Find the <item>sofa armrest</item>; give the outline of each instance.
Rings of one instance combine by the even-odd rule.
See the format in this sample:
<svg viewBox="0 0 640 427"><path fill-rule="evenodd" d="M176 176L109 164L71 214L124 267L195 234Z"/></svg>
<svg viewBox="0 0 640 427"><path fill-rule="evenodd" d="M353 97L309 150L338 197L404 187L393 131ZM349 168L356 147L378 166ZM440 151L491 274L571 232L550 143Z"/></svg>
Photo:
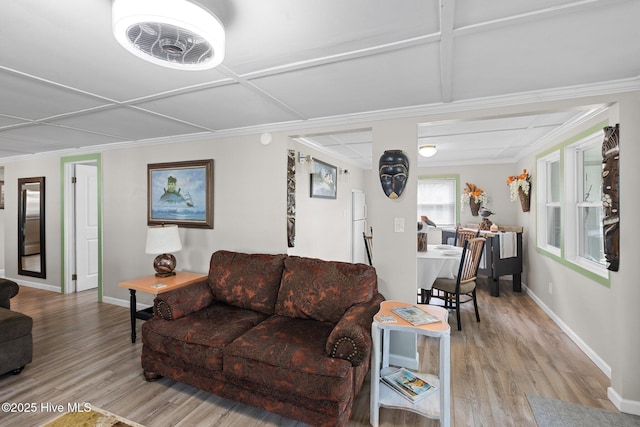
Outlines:
<svg viewBox="0 0 640 427"><path fill-rule="evenodd" d="M10 309L10 299L19 293L19 286L15 282L6 279L0 278L0 307L7 308L5 309Z"/></svg>
<svg viewBox="0 0 640 427"><path fill-rule="evenodd" d="M373 320L373 316L379 311L381 302L384 301L384 297L378 293L371 300L357 304L348 309L342 318L336 325L332 331L327 341L325 349L327 356L344 359L350 361L353 366L358 366L368 359L370 355L372 342L371 335L371 325Z"/></svg>
<svg viewBox="0 0 640 427"><path fill-rule="evenodd" d="M202 281L158 295L154 300L153 312L155 317L161 318L167 320L175 320L202 309L210 305L213 301L214 297L207 279Z"/></svg>

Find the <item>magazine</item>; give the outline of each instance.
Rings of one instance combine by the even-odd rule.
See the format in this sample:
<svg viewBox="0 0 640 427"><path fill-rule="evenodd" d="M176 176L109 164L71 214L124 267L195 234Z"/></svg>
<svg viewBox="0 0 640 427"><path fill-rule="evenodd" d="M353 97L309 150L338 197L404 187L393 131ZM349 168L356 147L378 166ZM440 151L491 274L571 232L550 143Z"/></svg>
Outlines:
<svg viewBox="0 0 640 427"><path fill-rule="evenodd" d="M406 307L402 307L392 308L391 310L396 314L413 325L415 326L438 322L441 320L437 317L416 306L408 306Z"/></svg>
<svg viewBox="0 0 640 427"><path fill-rule="evenodd" d="M392 315L379 315L377 318L377 320L381 323L397 323L397 319Z"/></svg>
<svg viewBox="0 0 640 427"><path fill-rule="evenodd" d="M382 381L411 402L417 402L428 396L437 390L437 387L429 383L424 379L404 368L400 368L400 369L388 375L382 377Z"/></svg>

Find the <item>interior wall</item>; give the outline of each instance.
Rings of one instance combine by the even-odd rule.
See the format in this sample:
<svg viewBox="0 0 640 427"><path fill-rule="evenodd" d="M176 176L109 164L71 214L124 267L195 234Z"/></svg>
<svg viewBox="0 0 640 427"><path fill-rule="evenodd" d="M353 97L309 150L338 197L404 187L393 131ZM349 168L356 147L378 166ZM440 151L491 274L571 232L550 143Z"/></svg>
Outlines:
<svg viewBox="0 0 640 427"><path fill-rule="evenodd" d="M417 126L415 120L392 120L376 123L373 127L373 167L367 178L367 194L370 217L369 221L373 229L373 264L377 270L379 291L389 300L416 302L417 265L416 252L417 166ZM396 199L389 199L382 190L378 170L379 159L386 150L402 150L409 159L409 176L403 193ZM391 345L391 353L402 359L403 366L414 367L417 347L414 334L392 334ZM395 224L398 219L404 222L404 231L396 231Z"/></svg>
<svg viewBox="0 0 640 427"><path fill-rule="evenodd" d="M463 193L466 182L474 184L484 190L488 196L487 208L491 210L496 214L490 216L490 220L497 225L517 225L517 211L520 207L519 202L510 202L509 188L506 184L507 177L519 174L522 169L517 169L516 164L492 164L490 165L476 165L433 167L420 167L417 172L419 177L423 177L454 174L458 174L460 178L459 182L461 195ZM477 224L483 220L480 216L472 216L469 206L465 205L460 217L460 225Z"/></svg>
<svg viewBox="0 0 640 427"><path fill-rule="evenodd" d="M618 98L619 103L606 113L582 124L578 127L558 136L536 152L539 153L556 146L605 120L612 124L621 123L620 196L621 204L620 271L609 273L610 281L609 287L602 285L550 258L536 251L536 234L531 232L525 242L525 263L527 274L525 281L530 293L569 331L573 338L590 351L600 367L611 375L612 387L609 392L611 400L621 409L633 413L640 414L640 379L637 375L637 361L640 356L640 340L631 325L640 324L640 315L636 302L640 297L640 288L635 285L639 269L630 259L637 251L636 243L639 237L638 229L624 219L640 208L631 183L640 181L640 173L635 164L640 155L640 147L636 142L640 136L640 127L636 118L640 112L640 96L636 93L623 95ZM527 229L535 231L537 208L535 201L539 190L533 185L531 211L527 213L517 212L518 220ZM536 163L535 153L527 156L518 163L519 168L529 168ZM536 176L534 171L532 178L535 184ZM552 294L548 291L552 282Z"/></svg>
<svg viewBox="0 0 640 427"><path fill-rule="evenodd" d="M584 342L611 368L612 386L609 397L625 411L640 414L640 378L637 374L637 362L640 358L640 336L632 328L640 323L640 310L635 306L640 297L640 287L636 285L640 269L633 261L640 232L627 218L640 209L640 201L634 193L635 183L640 182L640 170L635 164L640 155L640 121L640 96L636 91L578 99L526 104L448 114L436 114L403 120L383 121L365 125L373 127L373 170L364 172L364 185L368 198L370 221L374 228L374 263L378 272L380 291L389 299L415 301L416 268L414 223L416 214L416 177L424 171L416 171L416 123L454 119L459 120L561 109L618 101L621 130L620 194L622 211L621 257L620 272L611 273L610 288L601 285L536 252L534 235L525 242L525 269L529 271L525 283L534 297L551 310L557 321L575 331L574 339ZM146 165L150 163L211 158L215 159L215 230L180 229L185 249L176 254L179 269L206 272L210 254L217 249L280 253L286 252L286 163L287 135L274 134L273 141L269 146L261 146L258 135L219 140L107 151L103 152L104 208L104 289L106 300L124 302L128 301L128 291L118 288L118 281L150 273L153 256L144 254L146 220ZM59 158L37 157L31 160L5 163L5 225L17 224L17 177L45 176L47 185L47 280L20 277L36 285L45 284L60 288L60 175ZM377 172L377 160L385 149L401 149L409 155L412 168L406 192L399 200L389 200L381 190ZM17 277L17 229L5 226L5 273L7 277ZM503 184L506 198L506 175L515 174L534 163L536 153L528 153L513 169L496 171L495 184L484 184L491 197L497 197ZM529 230L535 230L535 207L528 213L517 212L517 203L512 203L516 210L516 221ZM404 218L406 231L400 234L393 231L394 218ZM469 176L479 185L492 170L478 171ZM549 279L555 283L553 295L546 291ZM533 201L537 190L534 185L532 192Z"/></svg>
<svg viewBox="0 0 640 427"><path fill-rule="evenodd" d="M363 170L290 139L288 148L296 151L296 224L295 247L288 249L288 254L318 258L328 260L351 262L351 189L363 189ZM332 165L338 168L337 199L310 198L310 175L313 170L312 161L298 162L298 152ZM347 170L349 173L340 173L340 170Z"/></svg>
<svg viewBox="0 0 640 427"><path fill-rule="evenodd" d="M260 143L258 135L209 141L194 142L108 151L103 153L103 175L104 291L105 301L128 301L128 290L118 287L118 282L153 273L153 255L145 254L147 219L147 165L151 163L214 159L214 229L180 228L183 249L176 253L177 269L204 273L208 272L211 253L220 249L249 252L285 253L287 248L286 235L286 137L274 133L272 142L265 146ZM142 293L138 298L141 303L150 304L153 299Z"/></svg>
<svg viewBox="0 0 640 427"><path fill-rule="evenodd" d="M619 102L620 142L620 213L621 219L620 250L620 270L616 273L611 273L611 287L613 298L608 313L612 313L611 326L605 333L613 335L613 348L611 352L614 366L610 396L623 410L640 415L640 378L637 374L640 357L640 335L635 327L640 324L640 311L636 305L640 298L640 287L637 282L640 271L637 263L638 245L640 238L640 230L633 222L636 214L640 209L640 201L637 195L637 184L640 180L640 169L637 162L640 157L640 121L640 91L623 95Z"/></svg>
<svg viewBox="0 0 640 427"><path fill-rule="evenodd" d="M60 230L61 226L60 207L60 170L58 157L37 157L31 160L18 161L5 164L5 205L4 216L6 225L4 238L5 264L5 276L21 283L50 290L61 290L61 256L60 252L61 242ZM17 228L18 220L18 178L38 177L45 176L45 219L46 259L46 279L18 275L18 232Z"/></svg>
<svg viewBox="0 0 640 427"><path fill-rule="evenodd" d="M597 282L553 259L537 251L537 242L535 228L538 209L537 203L538 191L535 184L538 171L532 168L532 199L530 212L519 214L520 220L526 228L533 231L523 243L527 256L528 274L525 282L530 292L549 309L601 359L604 365L611 365L614 356L612 336L608 331L612 325L598 316L593 316L592 312L597 312L604 302L612 300L612 289ZM557 146L608 119L608 113L592 119L569 131L559 135L543 147L537 152L542 152ZM536 156L532 154L519 163L531 165L536 163ZM552 293L549 292L549 283L552 283Z"/></svg>

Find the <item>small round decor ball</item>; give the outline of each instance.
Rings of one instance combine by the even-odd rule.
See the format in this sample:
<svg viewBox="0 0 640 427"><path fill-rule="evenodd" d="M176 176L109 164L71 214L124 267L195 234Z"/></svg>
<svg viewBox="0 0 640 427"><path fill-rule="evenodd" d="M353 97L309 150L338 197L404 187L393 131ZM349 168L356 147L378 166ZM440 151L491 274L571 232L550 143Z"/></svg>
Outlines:
<svg viewBox="0 0 640 427"><path fill-rule="evenodd" d="M175 257L171 254L162 254L157 256L154 260L154 268L158 275L167 276L172 274L174 269L176 265L176 261Z"/></svg>

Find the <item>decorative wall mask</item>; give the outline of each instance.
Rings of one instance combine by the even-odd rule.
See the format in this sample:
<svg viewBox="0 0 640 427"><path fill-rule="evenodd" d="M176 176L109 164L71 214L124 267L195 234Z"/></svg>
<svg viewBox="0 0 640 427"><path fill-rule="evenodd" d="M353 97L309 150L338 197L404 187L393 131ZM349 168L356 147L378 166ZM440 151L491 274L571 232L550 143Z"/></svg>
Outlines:
<svg viewBox="0 0 640 427"><path fill-rule="evenodd" d="M619 123L613 127L609 126L604 128L605 136L602 146L603 168L602 175L604 218L603 217L604 250L607 263L607 269L614 271L618 271L619 267L619 237L620 233L619 222Z"/></svg>
<svg viewBox="0 0 640 427"><path fill-rule="evenodd" d="M295 165L295 150L288 150L287 167L287 237L288 247L295 247L295 225L296 201L295 194L296 188Z"/></svg>
<svg viewBox="0 0 640 427"><path fill-rule="evenodd" d="M379 163L379 172L380 180L384 193L391 199L397 199L402 193L406 185L409 173L409 161L406 155L400 150L386 150L380 158Z"/></svg>

